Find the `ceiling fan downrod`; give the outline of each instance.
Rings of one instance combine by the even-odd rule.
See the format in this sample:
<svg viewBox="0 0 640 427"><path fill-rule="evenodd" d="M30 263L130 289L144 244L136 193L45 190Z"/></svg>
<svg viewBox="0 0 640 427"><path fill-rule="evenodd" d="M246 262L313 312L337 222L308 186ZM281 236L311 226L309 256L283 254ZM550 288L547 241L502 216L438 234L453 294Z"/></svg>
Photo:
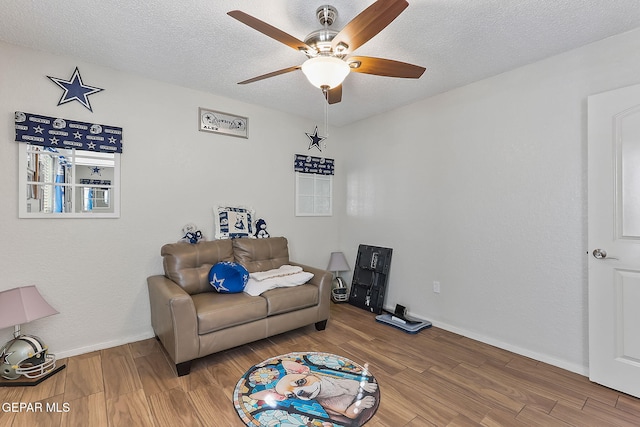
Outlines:
<svg viewBox="0 0 640 427"><path fill-rule="evenodd" d="M337 10L332 6L328 5L324 5L319 7L316 12L317 18L321 25L325 27L331 26L334 22L338 15Z"/></svg>

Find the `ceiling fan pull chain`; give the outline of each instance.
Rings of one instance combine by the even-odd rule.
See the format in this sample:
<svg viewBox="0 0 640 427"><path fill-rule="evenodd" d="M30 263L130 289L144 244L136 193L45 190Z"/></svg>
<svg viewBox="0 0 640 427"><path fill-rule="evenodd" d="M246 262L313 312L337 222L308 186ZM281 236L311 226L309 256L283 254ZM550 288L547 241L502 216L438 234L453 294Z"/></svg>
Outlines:
<svg viewBox="0 0 640 427"><path fill-rule="evenodd" d="M328 111L329 103L327 102L323 102L324 106L324 112L325 126L325 130L324 147L326 150L327 138L329 137L328 118Z"/></svg>

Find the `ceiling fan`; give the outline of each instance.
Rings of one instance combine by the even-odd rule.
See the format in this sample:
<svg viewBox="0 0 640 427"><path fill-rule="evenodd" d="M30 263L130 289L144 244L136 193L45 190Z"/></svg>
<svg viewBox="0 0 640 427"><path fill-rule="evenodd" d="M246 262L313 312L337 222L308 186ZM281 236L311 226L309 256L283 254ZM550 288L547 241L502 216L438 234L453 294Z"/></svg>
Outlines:
<svg viewBox="0 0 640 427"><path fill-rule="evenodd" d="M258 31L288 46L305 54L308 58L303 64L282 69L239 82L238 84L246 84L298 70L302 70L312 84L321 89L328 103L332 104L340 102L342 98L342 82L350 72L356 72L382 76L417 79L426 71L424 67L393 60L366 56L349 56L358 48L379 33L408 7L407 0L377 0L353 19L339 32L329 28L337 18L337 10L332 6L327 5L319 7L316 11L316 15L323 28L311 33L302 41L275 27L241 11L235 10L228 12L230 16Z"/></svg>

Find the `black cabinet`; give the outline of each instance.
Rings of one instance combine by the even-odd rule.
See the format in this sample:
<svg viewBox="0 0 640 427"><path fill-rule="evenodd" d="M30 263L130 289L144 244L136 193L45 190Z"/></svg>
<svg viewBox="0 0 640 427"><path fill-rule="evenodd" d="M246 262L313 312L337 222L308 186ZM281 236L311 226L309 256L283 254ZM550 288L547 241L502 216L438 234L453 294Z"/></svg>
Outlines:
<svg viewBox="0 0 640 427"><path fill-rule="evenodd" d="M382 313L392 254L392 248L387 248L360 244L358 250L350 292L349 299L349 303L353 305L372 312L378 314Z"/></svg>

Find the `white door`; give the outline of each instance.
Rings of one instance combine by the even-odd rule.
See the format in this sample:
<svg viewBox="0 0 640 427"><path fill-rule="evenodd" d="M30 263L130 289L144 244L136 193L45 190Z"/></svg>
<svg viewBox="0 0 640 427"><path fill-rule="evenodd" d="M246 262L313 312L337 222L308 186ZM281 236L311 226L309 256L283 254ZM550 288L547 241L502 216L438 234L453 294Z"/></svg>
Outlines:
<svg viewBox="0 0 640 427"><path fill-rule="evenodd" d="M592 381L640 398L640 85L636 85L588 97L588 226L589 290L589 374Z"/></svg>

